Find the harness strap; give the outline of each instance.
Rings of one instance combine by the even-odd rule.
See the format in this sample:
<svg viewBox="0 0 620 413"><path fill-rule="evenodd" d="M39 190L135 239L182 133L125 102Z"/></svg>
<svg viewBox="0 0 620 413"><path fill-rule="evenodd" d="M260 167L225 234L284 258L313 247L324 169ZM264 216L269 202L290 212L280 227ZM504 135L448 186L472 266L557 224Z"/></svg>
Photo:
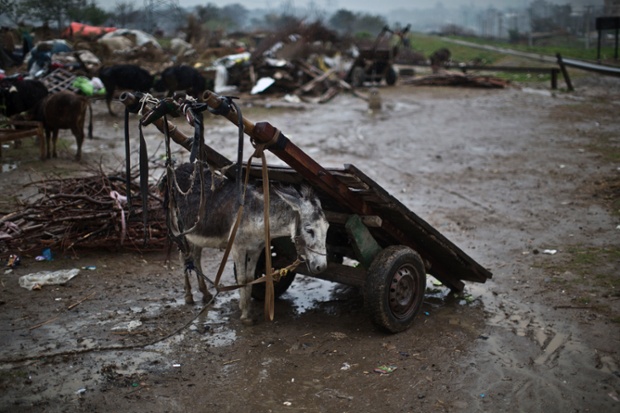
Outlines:
<svg viewBox="0 0 620 413"><path fill-rule="evenodd" d="M258 145L247 163L245 179L243 189L243 198L245 198L246 189L249 182L251 159L260 156L262 164L263 194L264 198L264 217L265 239L265 276L242 285L236 285L224 287L220 287L219 283L236 235L243 213L243 204L240 204L234 226L231 231L227 245L215 279L215 287L218 292L223 291L228 291L236 289L261 282L266 282L265 297L265 307L264 311L266 320L271 321L274 319L275 294L273 284L274 278L271 258L270 241L269 211L270 207L268 171L266 160L264 154L264 145Z"/></svg>
<svg viewBox="0 0 620 413"><path fill-rule="evenodd" d="M224 268L233 245L236 234L242 218L243 213L244 203L239 203L236 219L230 234L226 248L218 269L214 283L217 291L227 291L241 287L242 285L234 286L234 288L220 287L219 284ZM246 189L249 182L250 170L249 166L251 160L254 155L252 155L248 161L248 167L247 167L243 186L241 199L245 198Z"/></svg>
<svg viewBox="0 0 620 413"><path fill-rule="evenodd" d="M184 230L182 223L177 216L176 227L180 234L178 235L174 235L172 229L172 211L177 209L175 193L173 186L176 184L174 172L172 165L172 160L170 144L170 132L166 115L164 115L163 129L165 140L166 162L166 177L167 175L164 200L164 204L167 208L166 215L166 225L168 229L168 235L170 239L176 243L183 256L186 257L189 250L189 247L186 238L183 236Z"/></svg>
<svg viewBox="0 0 620 413"><path fill-rule="evenodd" d="M274 319L275 293L273 283L271 254L269 213L270 203L268 173L267 165L264 153L264 146L261 145L256 148L256 152L260 152L262 167L263 190L264 202L264 218L265 240L265 280L266 284L265 293L265 307L264 311L266 320L271 321ZM250 169L248 165L248 170Z"/></svg>
<svg viewBox="0 0 620 413"><path fill-rule="evenodd" d="M271 273L274 282L278 282L282 278L286 276L291 272L295 270L303 261L296 259L293 263L287 266L277 270L273 270ZM254 285L266 282L267 281L265 276L258 278L246 284L240 285L239 284L219 287L217 291L219 292L226 291L232 291L248 285Z"/></svg>
<svg viewBox="0 0 620 413"><path fill-rule="evenodd" d="M126 194L128 201L128 210L130 214L132 208L131 198L131 172L130 147L129 124L129 114L130 112L128 107L125 108L124 125L124 131L126 168L126 175L125 179L126 189Z"/></svg>
<svg viewBox="0 0 620 413"><path fill-rule="evenodd" d="M144 233L144 245L146 246L148 239L148 198L149 194L148 181L148 174L149 170L148 165L148 157L146 144L141 123L139 123L139 133L140 137L139 154L140 176L140 187L142 202L142 214Z"/></svg>

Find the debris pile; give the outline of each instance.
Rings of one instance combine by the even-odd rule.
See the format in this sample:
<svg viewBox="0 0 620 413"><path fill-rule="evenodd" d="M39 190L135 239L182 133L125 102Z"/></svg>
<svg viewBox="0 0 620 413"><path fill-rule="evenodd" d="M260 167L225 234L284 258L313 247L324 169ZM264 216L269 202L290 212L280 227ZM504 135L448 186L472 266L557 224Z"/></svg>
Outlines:
<svg viewBox="0 0 620 413"><path fill-rule="evenodd" d="M509 81L500 78L489 76L475 75L471 75L456 73L445 72L401 81L402 84L405 84L419 86L458 86L467 87L490 88L505 88L510 84Z"/></svg>
<svg viewBox="0 0 620 413"><path fill-rule="evenodd" d="M0 217L0 253L22 254L37 253L43 248L49 248L64 253L75 250L92 248L114 250L129 250L138 251L161 250L167 245L167 231L161 199L157 197L155 188L149 191L148 220L146 231L142 221L142 207L140 199L132 196L130 209L120 194L126 193L126 182L121 175L106 175L102 173L80 178L53 179L37 183L40 198L22 205L19 210ZM132 193L138 193L138 186L132 183Z"/></svg>
<svg viewBox="0 0 620 413"><path fill-rule="evenodd" d="M169 66L188 65L199 71L206 81L208 89L220 94L235 93L247 93L253 95L279 95L289 102L325 103L344 90L366 100L368 96L355 90L363 86L394 85L400 77L402 85L431 85L485 87L505 87L508 83L495 78L464 76L441 73L452 55L448 49L440 49L427 58L410 44L409 25L403 28L385 26L375 38L355 38L340 34L318 21L312 23L296 20L276 31L225 34L222 30L205 31L194 16L189 16L187 27L169 42L159 43L157 38L140 30L89 27L89 33L76 24L65 35L71 43L63 39L40 42L26 55L24 61L30 74L41 79L60 68L77 76L91 78L94 84L100 68L117 64L136 64L158 78ZM431 67L433 74L429 76L417 76L413 66ZM94 30L97 35L88 34Z"/></svg>

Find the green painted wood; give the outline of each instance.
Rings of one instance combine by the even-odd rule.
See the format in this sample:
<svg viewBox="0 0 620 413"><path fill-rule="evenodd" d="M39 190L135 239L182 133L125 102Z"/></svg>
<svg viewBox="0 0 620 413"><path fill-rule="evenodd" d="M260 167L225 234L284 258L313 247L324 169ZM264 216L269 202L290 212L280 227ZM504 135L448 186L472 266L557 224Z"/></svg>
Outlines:
<svg viewBox="0 0 620 413"><path fill-rule="evenodd" d="M350 216L345 225L345 228L352 242L353 248L359 260L363 267L368 268L376 256L382 249L362 221L359 215L353 215Z"/></svg>

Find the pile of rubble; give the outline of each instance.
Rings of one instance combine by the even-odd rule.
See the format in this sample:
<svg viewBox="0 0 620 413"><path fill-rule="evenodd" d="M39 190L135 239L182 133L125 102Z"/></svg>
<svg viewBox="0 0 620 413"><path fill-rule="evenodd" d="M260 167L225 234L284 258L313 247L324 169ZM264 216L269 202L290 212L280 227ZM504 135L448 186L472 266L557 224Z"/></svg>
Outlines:
<svg viewBox="0 0 620 413"><path fill-rule="evenodd" d="M407 35L409 27L394 31L386 26L375 39L366 39L365 43L340 36L320 23L306 24L301 23L293 28L271 33L258 33L224 39L222 33L215 33L216 39L210 39L202 33L188 33L186 39L174 38L164 48L153 36L137 30L102 28L99 36L87 36L82 29L74 29L68 32L73 43L56 39L38 43L25 58L24 62L30 75L41 78L57 69L65 70L61 77L66 80L66 72L93 79L102 66L124 63L137 64L156 76L172 65L185 64L199 69L207 81L207 88L221 94L236 93L288 95L296 100L317 103L327 102L344 89L366 99L354 89L364 85L394 84L401 74L397 66L405 66L404 77L412 78L414 65L429 65L427 57L411 49ZM408 79L401 84L472 85L471 78L433 73L430 78ZM477 86L488 84L495 88L506 82L473 82ZM192 38L197 39L194 45L190 42Z"/></svg>

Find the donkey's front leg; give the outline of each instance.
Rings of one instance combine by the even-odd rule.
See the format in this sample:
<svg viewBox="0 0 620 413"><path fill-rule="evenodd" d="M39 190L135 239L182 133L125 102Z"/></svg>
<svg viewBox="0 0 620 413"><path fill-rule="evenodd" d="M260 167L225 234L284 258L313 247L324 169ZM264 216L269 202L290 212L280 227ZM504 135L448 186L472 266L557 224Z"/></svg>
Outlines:
<svg viewBox="0 0 620 413"><path fill-rule="evenodd" d="M250 325L254 322L250 316L251 298L252 285L245 285L254 280L255 276L255 271L258 260L260 256L261 251L258 247L257 249L240 249L233 251L233 257L237 271L237 283L246 286L239 288L240 294L239 305L241 312L241 319L242 323Z"/></svg>
<svg viewBox="0 0 620 413"><path fill-rule="evenodd" d="M193 298L191 285L189 277L189 273L186 269L187 262L191 255L185 255L183 252L179 251L179 256L181 268L183 269L184 277L184 298L186 304L194 304L194 300Z"/></svg>

